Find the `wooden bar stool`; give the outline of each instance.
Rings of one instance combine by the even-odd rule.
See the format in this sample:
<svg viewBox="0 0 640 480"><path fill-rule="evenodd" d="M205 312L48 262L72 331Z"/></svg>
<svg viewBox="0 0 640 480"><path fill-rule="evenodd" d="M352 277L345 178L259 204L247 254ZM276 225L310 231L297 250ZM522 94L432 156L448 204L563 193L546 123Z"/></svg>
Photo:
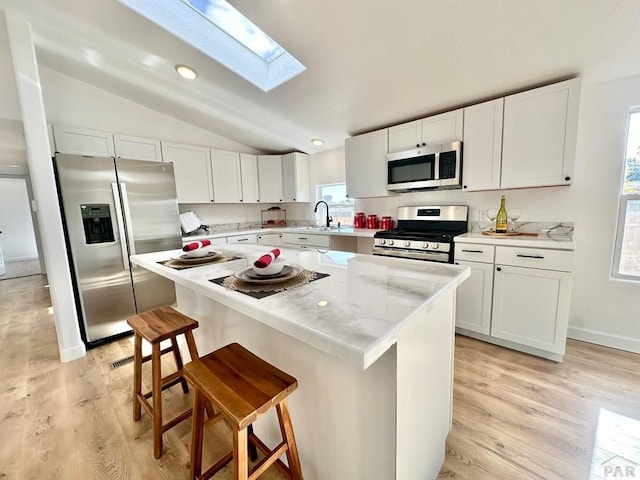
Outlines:
<svg viewBox="0 0 640 480"><path fill-rule="evenodd" d="M192 330L198 327L198 322L182 314L171 307L166 306L128 318L127 322L134 331L135 338L134 349L134 380L133 403L133 420L138 421L141 417L142 405L153 420L154 447L154 455L156 459L163 455L163 443L162 434L192 415L191 408L163 425L162 412L162 391L180 383L184 393L188 393L188 386L183 373L183 364L176 337L181 334L185 336L190 355L192 360L198 358L197 348L193 337ZM142 365L150 359L152 363L152 386L151 391L142 394ZM161 356L168 353L173 353L176 365L177 371L162 378L161 369ZM152 355L142 357L142 337L152 345ZM160 345L162 341L171 339L171 346L161 350ZM148 400L151 396L153 404L152 406Z"/></svg>
<svg viewBox="0 0 640 480"><path fill-rule="evenodd" d="M205 480L211 477L228 463L234 459L234 480L256 479L273 464L294 480L302 480L302 473L292 425L286 399L297 387L297 380L256 356L237 343L232 343L184 366L184 375L195 388L194 411L192 433L190 479ZM204 411L207 400L213 403L219 413L205 423L213 422L225 418L233 430L233 450L202 474L202 454L204 426ZM270 450L252 431L251 424L275 405L283 440L274 450ZM248 441L266 455L249 473L248 465ZM286 453L289 467L278 458Z"/></svg>

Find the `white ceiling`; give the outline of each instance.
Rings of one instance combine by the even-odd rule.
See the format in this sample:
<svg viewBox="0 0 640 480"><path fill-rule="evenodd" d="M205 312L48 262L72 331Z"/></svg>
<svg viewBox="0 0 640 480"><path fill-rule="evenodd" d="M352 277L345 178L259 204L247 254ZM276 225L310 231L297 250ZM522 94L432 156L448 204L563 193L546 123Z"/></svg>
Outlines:
<svg viewBox="0 0 640 480"><path fill-rule="evenodd" d="M298 150L312 153L341 146L346 137L511 92L578 75L586 83L640 74L640 1L629 0L231 0L232 4L308 67L301 75L266 93L113 0L0 0L0 5L21 10L32 22L39 61L44 65L259 150L276 152ZM200 73L192 83L179 78L172 67L179 62L191 65ZM326 139L325 147L313 147L309 141L316 136Z"/></svg>

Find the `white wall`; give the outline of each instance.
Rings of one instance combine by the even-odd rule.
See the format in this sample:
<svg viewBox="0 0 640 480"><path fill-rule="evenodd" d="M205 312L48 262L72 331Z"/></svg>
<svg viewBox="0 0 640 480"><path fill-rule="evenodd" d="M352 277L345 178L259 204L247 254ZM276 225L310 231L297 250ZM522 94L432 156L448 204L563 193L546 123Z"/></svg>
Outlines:
<svg viewBox="0 0 640 480"><path fill-rule="evenodd" d="M0 232L0 243L5 261L32 259L38 257L25 178L0 178Z"/></svg>
<svg viewBox="0 0 640 480"><path fill-rule="evenodd" d="M4 12L0 10L0 84L1 88L0 97L0 119L22 120L16 86L13 66L10 53L6 27L5 26L5 17Z"/></svg>
<svg viewBox="0 0 640 480"><path fill-rule="evenodd" d="M248 153L262 153L253 149L187 123L160 112L148 108L81 81L40 65L40 72L47 122L145 137L194 145L199 145Z"/></svg>

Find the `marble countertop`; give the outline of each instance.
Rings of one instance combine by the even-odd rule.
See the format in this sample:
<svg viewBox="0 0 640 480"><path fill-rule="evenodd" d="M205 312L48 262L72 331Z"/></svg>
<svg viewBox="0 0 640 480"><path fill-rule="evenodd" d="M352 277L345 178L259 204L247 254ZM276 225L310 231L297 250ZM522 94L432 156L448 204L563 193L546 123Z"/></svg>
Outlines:
<svg viewBox="0 0 640 480"><path fill-rule="evenodd" d="M299 233L304 232L305 234L328 235L353 236L373 238L374 234L381 230L377 229L355 229L352 227L347 227L335 228L327 230L322 230L306 227L283 227L281 228L271 227L269 228L250 229L240 230L233 230L221 232L213 232L194 236L182 237L183 242L187 242L196 240L218 238L246 234L258 234L256 235L275 233L280 234L284 232L291 233Z"/></svg>
<svg viewBox="0 0 640 480"><path fill-rule="evenodd" d="M536 237L528 236L515 236L499 237L484 235L479 232L469 232L454 237L455 243L470 243L490 245L524 247L552 249L559 250L575 250L575 242L572 236L566 235L549 235L542 233Z"/></svg>
<svg viewBox="0 0 640 480"><path fill-rule="evenodd" d="M249 268L251 259L265 253L265 246L228 244L215 249L242 258L219 264L211 264L183 270L176 270L156 263L182 254L181 249L130 256L132 262L221 303L324 352L343 358L365 370L397 342L404 330L416 318L413 314L436 300L440 294L458 286L471 274L469 268L462 266L333 251L322 253L316 251L280 248L288 264L298 264L310 270L331 275L300 287L259 299L228 289L208 281Z"/></svg>

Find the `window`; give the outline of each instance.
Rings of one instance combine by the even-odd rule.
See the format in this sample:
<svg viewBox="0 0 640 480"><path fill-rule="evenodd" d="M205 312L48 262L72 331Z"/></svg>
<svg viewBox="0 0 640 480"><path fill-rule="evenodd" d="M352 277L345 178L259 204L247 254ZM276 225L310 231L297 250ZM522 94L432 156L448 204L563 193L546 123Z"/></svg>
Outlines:
<svg viewBox="0 0 640 480"><path fill-rule="evenodd" d="M354 199L346 197L346 183L335 184L317 185L317 199L325 201L329 206L329 212L333 219L334 226L339 222L343 225L352 225L353 223L355 205L354 204ZM316 215L316 220L318 224L324 224L326 217L324 206L319 206Z"/></svg>
<svg viewBox="0 0 640 480"><path fill-rule="evenodd" d="M613 276L627 279L640 280L640 110L630 113L628 132L625 167L620 202L614 257Z"/></svg>
<svg viewBox="0 0 640 480"><path fill-rule="evenodd" d="M269 91L306 70L306 67L232 6L224 0L119 0L119 1L207 55L263 90Z"/></svg>

